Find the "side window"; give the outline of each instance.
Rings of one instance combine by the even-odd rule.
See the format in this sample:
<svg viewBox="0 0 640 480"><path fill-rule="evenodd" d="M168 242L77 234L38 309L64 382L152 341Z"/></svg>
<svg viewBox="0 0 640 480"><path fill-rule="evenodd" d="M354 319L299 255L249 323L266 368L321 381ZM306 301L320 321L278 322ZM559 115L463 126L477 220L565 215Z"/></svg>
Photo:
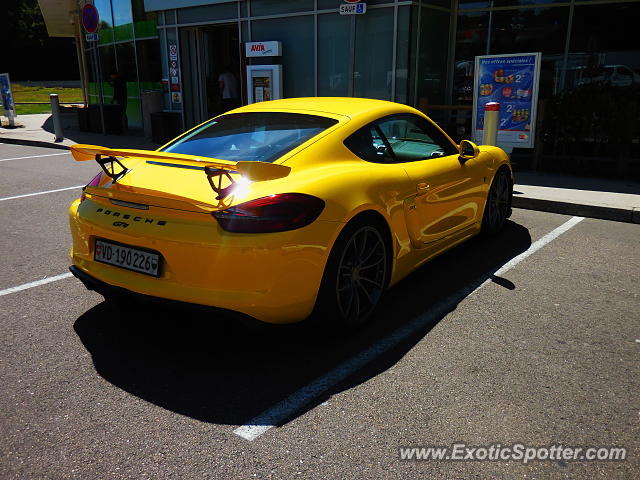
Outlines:
<svg viewBox="0 0 640 480"><path fill-rule="evenodd" d="M378 126L386 138L398 162L407 162L439 157L456 154L457 150L453 144L435 127L423 118L410 114L389 117L378 122Z"/></svg>
<svg viewBox="0 0 640 480"><path fill-rule="evenodd" d="M356 155L364 160L379 163L387 163L395 161L393 157L389 152L382 137L381 137L377 128L371 125L368 125L355 132L344 141L345 146L351 150Z"/></svg>

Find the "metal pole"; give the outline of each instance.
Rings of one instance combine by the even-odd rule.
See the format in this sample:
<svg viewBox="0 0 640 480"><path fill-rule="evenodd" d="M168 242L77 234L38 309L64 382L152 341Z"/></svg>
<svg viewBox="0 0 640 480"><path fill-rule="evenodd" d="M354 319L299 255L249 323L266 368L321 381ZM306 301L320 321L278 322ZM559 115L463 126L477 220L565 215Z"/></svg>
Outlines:
<svg viewBox="0 0 640 480"><path fill-rule="evenodd" d="M62 141L64 138L63 130L60 115L59 99L57 94L53 93L50 96L50 101L52 112L53 126L54 124L55 141L58 142Z"/></svg>
<svg viewBox="0 0 640 480"><path fill-rule="evenodd" d="M97 41L93 41L94 61L97 73L96 77L96 81L98 86L99 104L98 102L101 122L101 130L103 135L106 135L106 130L104 110L104 99L103 84L103 80L100 62L99 57L99 51L97 45Z"/></svg>
<svg viewBox="0 0 640 480"><path fill-rule="evenodd" d="M483 144L495 146L497 145L497 139L498 125L500 114L500 103L496 102L487 102L484 108L485 112L484 119L483 140Z"/></svg>

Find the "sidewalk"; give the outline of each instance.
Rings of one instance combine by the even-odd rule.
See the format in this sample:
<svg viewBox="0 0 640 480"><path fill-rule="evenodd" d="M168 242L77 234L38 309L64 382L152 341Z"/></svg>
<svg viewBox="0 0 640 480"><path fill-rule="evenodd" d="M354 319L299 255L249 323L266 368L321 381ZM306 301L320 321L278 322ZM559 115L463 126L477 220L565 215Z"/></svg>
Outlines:
<svg viewBox="0 0 640 480"><path fill-rule="evenodd" d="M513 200L513 207L528 209L626 222L633 223L640 223L640 182L629 180L578 177L539 172L515 172L515 180Z"/></svg>
<svg viewBox="0 0 640 480"><path fill-rule="evenodd" d="M635 223L640 223L640 182L614 179L585 178L536 172L515 172L515 180L513 202L513 207ZM160 146L143 137L141 132L137 135L106 135L78 131L75 115L63 115L63 127L66 137L62 142L55 142L52 123L50 114L20 115L16 121L25 127L13 129L0 128L0 143L14 143L52 148L68 149L71 144L82 143L117 148L129 148L154 150Z"/></svg>
<svg viewBox="0 0 640 480"><path fill-rule="evenodd" d="M61 115L63 130L65 137L61 142L56 142L51 114L43 114L21 115L16 118L16 125L22 125L18 128L6 128L6 121L3 116L3 125L0 129L0 143L8 143L64 149L68 149L70 145L78 143L89 144L115 148L125 148L155 150L160 146L143 137L142 131L132 133L128 135L103 135L99 133L83 132L78 129L77 114L72 110Z"/></svg>

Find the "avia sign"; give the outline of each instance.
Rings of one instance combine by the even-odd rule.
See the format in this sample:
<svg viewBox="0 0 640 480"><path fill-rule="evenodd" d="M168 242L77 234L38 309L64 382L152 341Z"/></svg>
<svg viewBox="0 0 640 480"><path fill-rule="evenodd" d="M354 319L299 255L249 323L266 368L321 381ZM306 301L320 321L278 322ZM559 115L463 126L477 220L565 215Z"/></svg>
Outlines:
<svg viewBox="0 0 640 480"><path fill-rule="evenodd" d="M281 48L281 42L277 41L266 41L264 42L247 42L245 45L245 49L246 57L263 57L280 56L282 55Z"/></svg>

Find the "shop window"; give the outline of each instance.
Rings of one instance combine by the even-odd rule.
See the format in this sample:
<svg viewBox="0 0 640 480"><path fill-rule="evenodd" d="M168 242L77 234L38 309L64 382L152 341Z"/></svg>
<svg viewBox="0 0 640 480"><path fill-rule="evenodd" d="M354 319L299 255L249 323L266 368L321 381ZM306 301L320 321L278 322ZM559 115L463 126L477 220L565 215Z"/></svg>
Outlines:
<svg viewBox="0 0 640 480"><path fill-rule="evenodd" d="M166 10L165 13L165 24L168 25L175 25L176 23L176 11L174 10Z"/></svg>
<svg viewBox="0 0 640 480"><path fill-rule="evenodd" d="M454 68L453 89L453 102L460 105L471 104L473 99L473 85L474 65L475 57L486 54L488 33L489 17L489 12L461 12L458 17L456 37L456 55Z"/></svg>
<svg viewBox="0 0 640 480"><path fill-rule="evenodd" d="M494 11L492 21L490 53L494 54L528 52L535 52L540 51L545 55L553 54L558 55L564 52L569 13L569 7L559 7L557 8L543 8Z"/></svg>
<svg viewBox="0 0 640 480"><path fill-rule="evenodd" d="M382 8L369 10L365 15L358 15L356 19L356 33L354 87L354 96L359 97L391 100L393 47L394 17L392 9Z"/></svg>
<svg viewBox="0 0 640 480"><path fill-rule="evenodd" d="M298 0L294 1L288 0L250 0L250 12L252 17L283 14L314 10L314 0Z"/></svg>
<svg viewBox="0 0 640 480"><path fill-rule="evenodd" d="M140 128L143 126L143 122L141 110L141 101L136 98L129 98L127 104L126 111L128 128Z"/></svg>
<svg viewBox="0 0 640 480"><path fill-rule="evenodd" d="M114 31L114 41L125 41L133 39L133 16L131 6L131 0L111 0L113 9Z"/></svg>
<svg viewBox="0 0 640 480"><path fill-rule="evenodd" d="M137 97L139 96L138 78L136 66L135 51L133 42L124 43L116 44L117 69L119 73L124 79L127 85L127 95Z"/></svg>
<svg viewBox="0 0 640 480"><path fill-rule="evenodd" d="M468 9L483 8L488 8L492 3L488 0L458 0L458 6L459 10Z"/></svg>
<svg viewBox="0 0 640 480"><path fill-rule="evenodd" d="M134 34L136 38L144 38L155 37L158 35L156 25L163 17L162 13L154 12L145 12L144 7L144 0L133 0L131 4L132 6L133 19L134 23Z"/></svg>
<svg viewBox="0 0 640 480"><path fill-rule="evenodd" d="M426 5L433 5L441 7L450 8L451 4L451 0L425 0L424 3Z"/></svg>
<svg viewBox="0 0 640 480"><path fill-rule="evenodd" d="M111 102L113 95L113 89L109 81L111 72L115 71L117 68L115 56L115 49L113 45L107 45L98 47L98 53L100 65L101 78L99 80L102 84L103 102L107 103Z"/></svg>
<svg viewBox="0 0 640 480"><path fill-rule="evenodd" d="M160 81L161 77L160 48L158 39L150 39L136 42L137 59L140 88L142 91L147 90L160 90L161 86Z"/></svg>
<svg viewBox="0 0 640 480"><path fill-rule="evenodd" d="M423 7L420 18L420 25L419 56L417 76L417 108L424 111L431 105L445 103L446 79L450 13Z"/></svg>
<svg viewBox="0 0 640 480"><path fill-rule="evenodd" d="M315 63L314 58L314 16L301 16L294 19L288 18L252 21L251 25L252 33L252 41L263 41L278 40L282 42L283 86L284 97L291 97L314 96Z"/></svg>
<svg viewBox="0 0 640 480"><path fill-rule="evenodd" d="M493 0L489 2L484 2L490 4L487 6L496 7L505 7L512 6L516 7L522 5L540 5L558 3L569 3L565 0Z"/></svg>
<svg viewBox="0 0 640 480"><path fill-rule="evenodd" d="M351 56L349 47L350 41L350 28L351 22L348 16L343 16L332 13L318 16L318 96L347 96L349 91L349 64Z"/></svg>
<svg viewBox="0 0 640 480"><path fill-rule="evenodd" d="M237 6L235 2L219 4L177 9L177 15L178 23L181 24L197 23L209 21L232 19L236 20L238 15Z"/></svg>
<svg viewBox="0 0 640 480"><path fill-rule="evenodd" d="M582 173L592 175L616 175L640 177L640 79L640 43L629 39L628 32L634 31L640 14L640 3L609 4L603 5L575 5L567 67L564 77L564 90L550 99L545 117L545 152L550 159L542 167L546 169L566 170L578 167Z"/></svg>
<svg viewBox="0 0 640 480"><path fill-rule="evenodd" d="M413 97L409 94L413 89L413 85L408 82L411 77L410 72L415 64L415 46L417 34L417 9L409 6L399 6L398 11L396 63L396 67L395 102L408 104Z"/></svg>
<svg viewBox="0 0 640 480"><path fill-rule="evenodd" d="M240 24L240 28L241 42L245 43L250 41L248 25L249 21L241 21Z"/></svg>
<svg viewBox="0 0 640 480"><path fill-rule="evenodd" d="M110 0L96 0L93 2L98 12L100 21L99 34L99 43L102 44L112 43L114 40L113 25L113 20Z"/></svg>

